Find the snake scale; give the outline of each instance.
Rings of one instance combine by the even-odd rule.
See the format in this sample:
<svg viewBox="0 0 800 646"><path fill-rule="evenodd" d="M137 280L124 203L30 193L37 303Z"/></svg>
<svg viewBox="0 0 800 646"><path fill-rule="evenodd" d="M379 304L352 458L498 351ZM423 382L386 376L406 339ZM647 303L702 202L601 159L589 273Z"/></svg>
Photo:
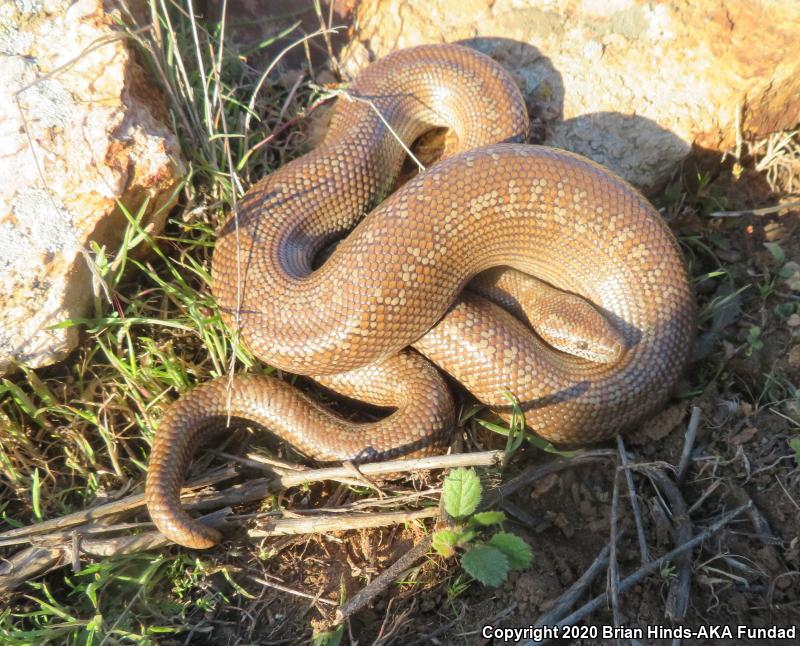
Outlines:
<svg viewBox="0 0 800 646"><path fill-rule="evenodd" d="M187 547L208 548L220 540L219 532L196 521L181 508L179 492L195 447L207 432L224 429L229 417L267 428L311 458L327 461L376 459L441 450L454 423L454 402L438 367L456 378L479 400L503 414L509 391L521 403L529 428L555 442L586 443L606 438L636 423L667 399L687 360L694 322L694 304L683 259L672 235L648 201L624 181L590 160L561 150L526 144L528 120L524 99L508 73L487 56L458 45L430 45L401 50L367 66L337 103L327 136L318 147L261 180L248 191L220 233L212 261L213 291L227 324L238 329L241 341L260 359L281 370L310 377L334 391L394 411L378 421L358 424L344 420L279 378L248 374L214 380L189 391L167 410L154 439L146 482L146 500L152 520L166 536ZM389 195L411 143L427 131L441 126L453 132L459 148ZM313 263L336 240L338 244L318 269Z"/></svg>

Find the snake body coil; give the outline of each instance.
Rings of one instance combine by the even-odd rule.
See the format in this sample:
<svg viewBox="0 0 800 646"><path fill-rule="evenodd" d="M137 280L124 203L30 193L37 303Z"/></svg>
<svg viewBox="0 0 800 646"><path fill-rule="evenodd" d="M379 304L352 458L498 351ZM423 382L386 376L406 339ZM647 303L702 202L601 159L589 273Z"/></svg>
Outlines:
<svg viewBox="0 0 800 646"><path fill-rule="evenodd" d="M320 460L371 459L430 451L443 447L453 423L454 405L441 375L421 354L463 383L479 400L502 412L508 391L520 401L529 427L552 441L584 443L602 439L636 423L666 400L687 359L693 326L694 303L681 254L657 212L636 190L597 164L565 151L523 144L528 127L524 100L506 72L484 55L452 44L402 50L367 67L338 104L324 144L257 183L245 196L219 237L213 261L214 293L229 324L240 330L240 338L261 360L289 372L310 376L336 391L395 411L377 423L353 424L318 406L301 392L276 378L246 375L212 381L189 392L169 409L154 440L145 493L152 520L171 539L189 547L209 547L219 540L219 533L191 519L180 507L179 489L200 434L224 427L228 415L265 426L309 456ZM425 171L385 199L405 157L405 146L433 127L454 130L461 150ZM553 348L561 337L590 336L598 320L610 333L596 335L597 346L608 345L606 359L585 360L581 338L570 355ZM534 329L479 295L494 291L517 307ZM516 282L517 270L531 276L530 299L505 286ZM319 269L311 269L318 252L353 228ZM461 292L482 271L473 291Z"/></svg>

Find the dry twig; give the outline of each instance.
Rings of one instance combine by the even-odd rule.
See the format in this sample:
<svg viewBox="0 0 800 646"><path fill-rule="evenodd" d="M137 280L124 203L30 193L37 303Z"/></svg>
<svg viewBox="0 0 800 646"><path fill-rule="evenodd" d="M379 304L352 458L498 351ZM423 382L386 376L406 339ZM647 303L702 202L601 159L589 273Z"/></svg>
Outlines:
<svg viewBox="0 0 800 646"><path fill-rule="evenodd" d="M691 416L688 424L681 455L679 461L676 479L679 485L683 483L690 463L691 454L694 447L697 432L701 417L701 409L695 405L692 409Z"/></svg>
<svg viewBox="0 0 800 646"><path fill-rule="evenodd" d="M766 207L757 209L749 209L737 211L717 211L710 214L711 217L716 217L720 218L727 217L737 217L745 215L753 215L760 216L800 207L800 201L796 201L770 207Z"/></svg>
<svg viewBox="0 0 800 646"><path fill-rule="evenodd" d="M412 566L429 551L433 535L428 535L421 541L402 556L341 607L336 614L335 623L339 624L347 619L367 605L379 594L403 573Z"/></svg>
<svg viewBox="0 0 800 646"><path fill-rule="evenodd" d="M564 592L550 609L536 620L535 627L554 625L564 614L570 610L604 568L608 565L611 546L606 544L586 571Z"/></svg>
<svg viewBox="0 0 800 646"><path fill-rule="evenodd" d="M649 562L641 567L635 572L620 582L619 591L623 593L656 571L664 564L685 554L722 529L740 514L747 509L747 504L725 514L721 518L688 541L660 557ZM608 592L606 591L555 624L558 628L568 625L575 625L587 616L608 602ZM540 641L528 640L519 643L524 646L533 646L546 642Z"/></svg>
<svg viewBox="0 0 800 646"><path fill-rule="evenodd" d="M650 560L649 551L644 531L644 526L637 494L629 464L629 460L622 436L617 435L617 443L618 451L622 468L623 468L630 497L631 506L634 518L640 550L641 561L643 565Z"/></svg>
<svg viewBox="0 0 800 646"><path fill-rule="evenodd" d="M618 534L619 496L619 470L616 470L614 474L610 518L610 543L608 571L608 583L614 626L617 627L621 626L621 619L619 609L619 567L617 555Z"/></svg>
<svg viewBox="0 0 800 646"><path fill-rule="evenodd" d="M670 504L672 519L676 529L676 537L675 542L680 545L686 543L693 534L693 525L689 516L686 503L677 486L664 472L658 469L646 467L641 469L654 483L666 497ZM680 556L676 561L678 568L678 575L671 582L666 603L665 614L675 622L680 623L684 620L688 610L691 586L692 568L691 554L687 553Z"/></svg>
<svg viewBox="0 0 800 646"><path fill-rule="evenodd" d="M329 516L314 516L295 518L271 519L267 520L263 529L255 529L248 532L249 536L261 538L272 536L299 534L310 534L380 527L434 517L439 514L437 508L430 507L419 510L377 513L370 513L340 514Z"/></svg>

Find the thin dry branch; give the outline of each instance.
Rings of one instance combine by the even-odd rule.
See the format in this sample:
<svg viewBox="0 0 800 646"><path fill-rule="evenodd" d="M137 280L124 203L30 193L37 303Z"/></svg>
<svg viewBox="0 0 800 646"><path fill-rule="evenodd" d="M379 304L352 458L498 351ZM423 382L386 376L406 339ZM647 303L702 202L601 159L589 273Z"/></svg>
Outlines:
<svg viewBox="0 0 800 646"><path fill-rule="evenodd" d="M701 409L695 405L692 409L691 417L688 424L681 455L679 461L676 480L679 484L683 484L690 462L691 454L694 447L697 432L701 418Z"/></svg>
<svg viewBox="0 0 800 646"><path fill-rule="evenodd" d="M102 539L76 540L68 540L59 545L44 546L36 545L20 551L0 563L0 594L8 593L23 583L39 576L57 567L79 561L80 554L104 557L133 553L167 546L171 542L156 530L136 535ZM231 510L227 509L212 513L200 520L206 524L213 526L220 524Z"/></svg>
<svg viewBox="0 0 800 646"><path fill-rule="evenodd" d="M800 207L800 201L795 201L777 205L771 207L767 207L756 209L749 209L737 211L717 211L710 214L711 217L716 217L720 218L729 217L737 217L747 215L753 215L760 216Z"/></svg>
<svg viewBox="0 0 800 646"><path fill-rule="evenodd" d="M257 577L251 576L251 580L263 586L272 588L292 595L311 600L315 603L319 602L328 605L336 605L336 602L330 600L319 596L320 595L313 595L288 587L278 583Z"/></svg>
<svg viewBox="0 0 800 646"><path fill-rule="evenodd" d="M335 619L336 625L341 623L366 606L379 594L403 573L412 566L429 551L433 535L428 535L419 543L412 548L379 575L337 611Z"/></svg>
<svg viewBox="0 0 800 646"><path fill-rule="evenodd" d="M338 514L334 516L314 516L295 518L272 519L265 521L265 527L261 529L254 529L248 532L249 536L261 538L265 537L298 534L310 534L380 527L434 517L438 515L438 509L434 507L411 511L372 513Z"/></svg>
<svg viewBox="0 0 800 646"><path fill-rule="evenodd" d="M611 604L614 626L618 627L622 625L619 606L619 566L617 552L618 540L619 534L618 530L619 504L619 486L620 474L618 469L614 474L610 518L610 544L608 570L608 586Z"/></svg>
<svg viewBox="0 0 800 646"><path fill-rule="evenodd" d="M189 509L208 509L215 505L235 505L266 497L280 487L286 488L323 480L336 480L343 478L353 481L353 467L335 467L278 473L274 479L259 479L236 485L223 491L197 495L192 491L238 476L239 472L235 468L227 467L198 477L191 481L182 492L184 506ZM56 532L111 516L135 510L144 506L144 494L133 494L122 499L28 526L9 530L0 534L0 541ZM464 466L494 466L502 459L503 451L488 451L480 453L434 456L415 459L364 464L359 466L360 474L375 475L399 472L408 472ZM274 473L272 465L259 465L264 471Z"/></svg>
<svg viewBox="0 0 800 646"><path fill-rule="evenodd" d="M7 559L0 560L0 594L9 592L21 584L59 565L65 554L61 548L33 546L18 552Z"/></svg>
<svg viewBox="0 0 800 646"><path fill-rule="evenodd" d="M724 515L693 538L660 557L651 561L620 582L619 591L623 593L659 569L662 565L687 553L723 528L749 507L744 505ZM608 592L606 591L593 599L580 608L561 620L555 625L560 628L566 625L575 625L597 609L608 603ZM541 641L527 640L519 643L524 646L535 646L550 640Z"/></svg>
<svg viewBox="0 0 800 646"><path fill-rule="evenodd" d="M484 496L479 509L485 509L502 502L520 488L546 476L571 467L589 464L613 456L613 452L599 450L597 451L588 451L572 458L561 458L549 463L530 467L509 482L495 489L491 490ZM368 604L405 571L426 554L430 548L432 535L429 535L394 563L344 605L336 614L335 624L341 623ZM440 508L436 510L437 514L446 515L440 500ZM489 454L503 452L485 452Z"/></svg>
<svg viewBox="0 0 800 646"><path fill-rule="evenodd" d="M642 564L647 563L650 559L649 550L644 531L644 526L637 494L629 464L627 452L622 437L617 434L617 445L622 469L623 468L629 493L631 506L634 518L640 551L640 555Z"/></svg>
<svg viewBox="0 0 800 646"><path fill-rule="evenodd" d="M110 516L132 511L144 506L144 494L133 494L115 501L75 512L64 516L44 521L28 526L16 528L0 533L0 540L4 540L55 532L83 524L97 521ZM182 491L182 495L190 495L193 490L211 485L238 476L238 470L228 467L204 474L194 479L187 484Z"/></svg>
<svg viewBox="0 0 800 646"><path fill-rule="evenodd" d="M608 566L611 546L606 545L587 569L561 596L550 609L536 620L535 627L554 625L564 614L570 610L604 568Z"/></svg>
<svg viewBox="0 0 800 646"><path fill-rule="evenodd" d="M673 522L676 528L676 544L683 544L689 540L693 532L693 525L689 516L686 503L677 485L661 470L647 467L642 470L654 483L665 496L669 502ZM687 553L676 559L679 574L671 582L666 602L665 613L671 620L677 623L682 623L688 611L691 587L692 569L692 563L691 554Z"/></svg>
<svg viewBox="0 0 800 646"><path fill-rule="evenodd" d="M477 453L466 453L425 457L413 459L396 460L363 464L358 466L358 471L366 477L394 473L409 473L421 470L447 469L470 466L498 466L504 458L504 451L486 451ZM278 482L286 488L321 480L353 479L353 473L352 468L344 467L331 467L281 475Z"/></svg>

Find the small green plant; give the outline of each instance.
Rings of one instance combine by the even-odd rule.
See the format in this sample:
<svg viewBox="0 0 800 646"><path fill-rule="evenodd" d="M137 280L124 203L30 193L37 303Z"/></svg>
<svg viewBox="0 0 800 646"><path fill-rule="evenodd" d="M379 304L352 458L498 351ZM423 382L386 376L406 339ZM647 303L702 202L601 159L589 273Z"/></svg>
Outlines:
<svg viewBox="0 0 800 646"><path fill-rule="evenodd" d="M728 205L728 201L727 197L723 195L721 190L713 182L714 178L711 173L698 173L696 180L696 187L694 199L702 215L707 216L716 211L724 211Z"/></svg>
<svg viewBox="0 0 800 646"><path fill-rule="evenodd" d="M468 589L471 584L471 580L470 577L463 574L458 574L450 584L448 585L447 592L448 601L452 604L456 599Z"/></svg>
<svg viewBox="0 0 800 646"><path fill-rule="evenodd" d="M525 569L531 565L533 556L530 546L518 536L508 532L491 530L505 522L505 514L500 511L476 511L481 498L482 490L480 481L474 469L458 468L445 478L443 491L444 505L448 514L454 518L455 524L450 528L439 530L433 535L432 544L437 553L448 559L462 550L461 565L472 578L488 586L498 586L506 580L509 571Z"/></svg>
<svg viewBox="0 0 800 646"><path fill-rule="evenodd" d="M660 569L660 574L662 578L667 579L671 579L677 577L677 570L676 566L668 562L664 563Z"/></svg>
<svg viewBox="0 0 800 646"><path fill-rule="evenodd" d="M342 624L329 631L315 633L312 638L312 642L313 646L339 646L344 634L344 624Z"/></svg>
<svg viewBox="0 0 800 646"><path fill-rule="evenodd" d="M503 392L509 403L511 413L506 426L478 418L474 421L484 428L507 438L505 450L507 459L517 451L524 441L541 450L566 457L570 457L577 452L557 449L552 443L526 430L524 413L521 408L517 399L510 392ZM472 417L484 407L477 405L468 411L466 415L462 417L461 423Z"/></svg>
<svg viewBox="0 0 800 646"><path fill-rule="evenodd" d="M763 348L764 344L762 338L762 328L754 325L749 328L747 335L746 340L748 346L747 351L747 356L751 356L755 352L757 352Z"/></svg>
<svg viewBox="0 0 800 646"><path fill-rule="evenodd" d="M788 441L789 448L794 452L794 459L797 465L800 466L800 437L796 437Z"/></svg>

